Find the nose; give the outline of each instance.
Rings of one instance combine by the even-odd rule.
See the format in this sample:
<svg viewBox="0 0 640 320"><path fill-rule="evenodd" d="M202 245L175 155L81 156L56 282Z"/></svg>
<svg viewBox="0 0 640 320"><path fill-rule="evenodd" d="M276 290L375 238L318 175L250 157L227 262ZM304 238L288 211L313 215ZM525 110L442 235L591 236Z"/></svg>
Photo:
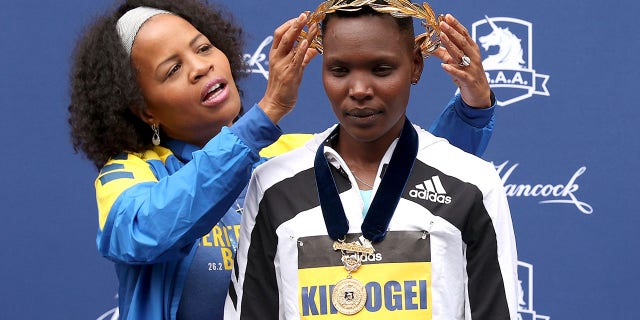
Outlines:
<svg viewBox="0 0 640 320"><path fill-rule="evenodd" d="M193 55L190 60L191 70L190 68L189 78L191 82L195 83L201 78L207 75L209 71L213 70L214 66L209 60L203 57L197 55Z"/></svg>
<svg viewBox="0 0 640 320"><path fill-rule="evenodd" d="M367 81L367 78L353 73L349 83L349 96L350 98L358 101L365 100L369 99L373 97L373 89L369 81Z"/></svg>

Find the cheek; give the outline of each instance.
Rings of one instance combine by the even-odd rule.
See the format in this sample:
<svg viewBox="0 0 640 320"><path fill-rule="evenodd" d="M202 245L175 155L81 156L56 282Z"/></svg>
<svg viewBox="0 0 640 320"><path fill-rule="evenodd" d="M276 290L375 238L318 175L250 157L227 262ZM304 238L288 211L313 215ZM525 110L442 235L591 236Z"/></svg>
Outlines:
<svg viewBox="0 0 640 320"><path fill-rule="evenodd" d="M385 101L388 107L389 107L389 111L395 114L400 114L406 112L407 106L409 102L410 98L410 87L400 84L396 83L382 88L381 91L378 91L378 96Z"/></svg>
<svg viewBox="0 0 640 320"><path fill-rule="evenodd" d="M397 100L408 99L409 91L409 86L404 84L402 81L398 81L398 79L393 79L389 78L382 81L378 82L376 86L378 96L384 96L386 100Z"/></svg>
<svg viewBox="0 0 640 320"><path fill-rule="evenodd" d="M240 92L234 80L231 80L228 84L232 98L232 99L239 100L237 101L241 100L240 96ZM239 105L238 108L240 107Z"/></svg>
<svg viewBox="0 0 640 320"><path fill-rule="evenodd" d="M179 118L184 114L189 112L193 103L191 96L188 91L183 88L182 90L174 90L174 88L163 88L163 90L156 90L149 96L144 96L149 109L157 116L163 118L164 121L173 121L174 118Z"/></svg>
<svg viewBox="0 0 640 320"><path fill-rule="evenodd" d="M175 95L168 91L164 91L161 93L156 95L149 99L147 103L150 109L156 110L158 112L165 114L170 114L177 109L176 106L186 105L183 98Z"/></svg>
<svg viewBox="0 0 640 320"><path fill-rule="evenodd" d="M340 101L344 99L347 95L348 90L345 86L343 81L339 81L338 79L330 77L323 77L323 83L325 92L328 98L332 103Z"/></svg>

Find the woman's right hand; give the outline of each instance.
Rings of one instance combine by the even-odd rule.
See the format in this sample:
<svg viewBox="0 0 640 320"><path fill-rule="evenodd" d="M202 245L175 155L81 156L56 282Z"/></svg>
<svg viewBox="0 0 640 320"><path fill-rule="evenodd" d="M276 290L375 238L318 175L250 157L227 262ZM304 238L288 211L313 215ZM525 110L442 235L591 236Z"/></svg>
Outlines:
<svg viewBox="0 0 640 320"><path fill-rule="evenodd" d="M296 44L296 40L306 24L307 15L303 13L297 17L286 22L275 30L272 45L269 54L269 73L268 82L265 94L258 104L272 121L276 124L288 113L293 109L297 101L299 87L301 82L304 69L313 57L317 54L316 50L309 47L311 41L316 35L318 31L317 26L311 27L305 39Z"/></svg>

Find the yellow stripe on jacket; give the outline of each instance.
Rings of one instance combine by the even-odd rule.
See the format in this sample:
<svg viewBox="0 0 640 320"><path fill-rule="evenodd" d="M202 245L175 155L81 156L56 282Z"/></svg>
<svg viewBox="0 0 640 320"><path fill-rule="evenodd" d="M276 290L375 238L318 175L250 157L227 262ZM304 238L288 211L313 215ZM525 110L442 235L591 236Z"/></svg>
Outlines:
<svg viewBox="0 0 640 320"><path fill-rule="evenodd" d="M269 146L261 150L260 155L263 157L270 158L287 152L302 146L313 137L313 134L284 134L275 142Z"/></svg>

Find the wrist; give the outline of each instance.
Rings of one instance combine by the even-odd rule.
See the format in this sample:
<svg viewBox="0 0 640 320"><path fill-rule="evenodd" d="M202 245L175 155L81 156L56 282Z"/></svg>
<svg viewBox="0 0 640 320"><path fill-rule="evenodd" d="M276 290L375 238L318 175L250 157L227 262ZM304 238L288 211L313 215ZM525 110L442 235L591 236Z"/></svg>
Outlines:
<svg viewBox="0 0 640 320"><path fill-rule="evenodd" d="M468 106L472 108L479 109L485 109L493 106L496 102L494 92L490 89L489 92L485 97L479 99L475 99L471 101L467 101L464 96L462 98L463 102Z"/></svg>
<svg viewBox="0 0 640 320"><path fill-rule="evenodd" d="M276 125L280 122L279 121L292 109L273 103L271 99L263 98L258 103L258 105L269 119Z"/></svg>

